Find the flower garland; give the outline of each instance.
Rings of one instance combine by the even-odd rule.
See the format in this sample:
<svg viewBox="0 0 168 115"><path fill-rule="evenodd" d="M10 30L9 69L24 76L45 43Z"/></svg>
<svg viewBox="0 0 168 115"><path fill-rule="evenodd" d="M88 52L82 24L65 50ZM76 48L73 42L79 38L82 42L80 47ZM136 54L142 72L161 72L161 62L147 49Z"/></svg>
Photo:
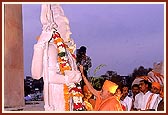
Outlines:
<svg viewBox="0 0 168 115"><path fill-rule="evenodd" d="M75 56L68 47L64 42L64 40L63 40L58 32L53 32L52 38L54 39L54 44L56 44L58 53L58 58L57 58L59 65L60 69L60 73L63 75L65 74L64 71L67 70L71 70L71 69L68 58L67 59L66 49L68 49L73 57L75 57ZM68 111L70 110L70 103L69 105L70 101L69 102L71 96L73 100L73 102L75 102L75 97L81 98L83 97L82 90L78 87L76 85L70 86L68 87L65 83L64 86L64 92L65 106L65 110ZM83 102L81 99L78 104L74 103L73 105L73 110L76 111L80 110L84 110L83 103ZM75 93L74 91L75 88ZM76 95L77 94L79 95Z"/></svg>
<svg viewBox="0 0 168 115"><path fill-rule="evenodd" d="M73 111L81 111L85 110L85 105L84 107L83 99L84 95L82 93L81 87L77 87L79 86L75 87L74 87L69 90L71 91L69 91L73 100Z"/></svg>

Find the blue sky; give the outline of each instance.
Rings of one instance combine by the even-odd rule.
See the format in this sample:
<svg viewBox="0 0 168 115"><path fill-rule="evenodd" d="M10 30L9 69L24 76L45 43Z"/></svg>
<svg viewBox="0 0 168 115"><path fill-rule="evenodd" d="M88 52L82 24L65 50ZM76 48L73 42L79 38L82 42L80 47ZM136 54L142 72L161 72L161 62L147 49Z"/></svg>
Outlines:
<svg viewBox="0 0 168 115"><path fill-rule="evenodd" d="M71 31L72 33L71 38L73 38L78 48L82 45L85 45L87 48L87 55L91 56L93 66L91 70L91 74L96 67L100 64L107 64L96 74L99 75L104 74L107 70L111 70L115 71L120 75L127 75L133 72L134 69L140 66L144 66L145 68L152 67L154 62L164 61L164 4L154 4L149 4L63 4L61 5L67 18L69 19ZM41 8L40 4L24 4L22 8L23 10L23 17L24 55L24 76L31 75L31 64L33 52L33 45L37 42L36 37L41 34L41 30L40 14Z"/></svg>

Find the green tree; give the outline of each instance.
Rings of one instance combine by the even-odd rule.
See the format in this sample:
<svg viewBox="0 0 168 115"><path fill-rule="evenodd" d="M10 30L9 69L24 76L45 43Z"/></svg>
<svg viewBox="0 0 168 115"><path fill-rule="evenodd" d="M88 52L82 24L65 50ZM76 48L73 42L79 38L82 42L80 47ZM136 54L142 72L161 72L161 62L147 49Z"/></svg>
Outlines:
<svg viewBox="0 0 168 115"><path fill-rule="evenodd" d="M105 80L104 78L100 77L92 77L91 82L91 83L94 88L94 89L99 90L101 90L103 84Z"/></svg>
<svg viewBox="0 0 168 115"><path fill-rule="evenodd" d="M107 66L105 64L101 64L99 65L95 68L94 73L92 77L90 77L89 81L90 81L92 85L96 90L100 90L101 89L104 82L104 78L97 76L96 75L96 74L101 68ZM90 75L90 71L89 69L89 73Z"/></svg>

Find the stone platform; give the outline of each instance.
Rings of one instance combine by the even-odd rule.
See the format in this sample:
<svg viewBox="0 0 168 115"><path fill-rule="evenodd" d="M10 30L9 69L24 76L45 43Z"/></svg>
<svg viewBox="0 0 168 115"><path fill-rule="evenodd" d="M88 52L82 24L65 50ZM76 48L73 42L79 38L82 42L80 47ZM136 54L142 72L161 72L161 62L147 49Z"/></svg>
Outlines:
<svg viewBox="0 0 168 115"><path fill-rule="evenodd" d="M44 111L44 101L28 101L24 104L26 105L22 107L8 108L5 108L4 111Z"/></svg>

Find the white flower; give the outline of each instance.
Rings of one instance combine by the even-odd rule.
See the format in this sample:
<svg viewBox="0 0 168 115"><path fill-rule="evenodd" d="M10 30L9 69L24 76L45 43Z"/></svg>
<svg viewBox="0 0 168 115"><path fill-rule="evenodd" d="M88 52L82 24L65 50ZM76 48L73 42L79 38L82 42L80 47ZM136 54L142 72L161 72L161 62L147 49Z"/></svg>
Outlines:
<svg viewBox="0 0 168 115"><path fill-rule="evenodd" d="M64 49L61 45L61 47L59 47L59 51L61 52L65 52L65 47Z"/></svg>
<svg viewBox="0 0 168 115"><path fill-rule="evenodd" d="M62 42L58 42L57 45L59 46L63 44Z"/></svg>
<svg viewBox="0 0 168 115"><path fill-rule="evenodd" d="M62 60L67 60L67 58L65 57L61 57Z"/></svg>
<svg viewBox="0 0 168 115"><path fill-rule="evenodd" d="M81 103L82 101L82 97L75 96L73 97L74 103Z"/></svg>
<svg viewBox="0 0 168 115"><path fill-rule="evenodd" d="M76 93L73 89L71 93L74 95Z"/></svg>
<svg viewBox="0 0 168 115"><path fill-rule="evenodd" d="M74 83L70 83L72 84L69 84L69 89L74 88L72 87L76 87L76 85Z"/></svg>
<svg viewBox="0 0 168 115"><path fill-rule="evenodd" d="M67 62L65 66L69 66L69 64Z"/></svg>

